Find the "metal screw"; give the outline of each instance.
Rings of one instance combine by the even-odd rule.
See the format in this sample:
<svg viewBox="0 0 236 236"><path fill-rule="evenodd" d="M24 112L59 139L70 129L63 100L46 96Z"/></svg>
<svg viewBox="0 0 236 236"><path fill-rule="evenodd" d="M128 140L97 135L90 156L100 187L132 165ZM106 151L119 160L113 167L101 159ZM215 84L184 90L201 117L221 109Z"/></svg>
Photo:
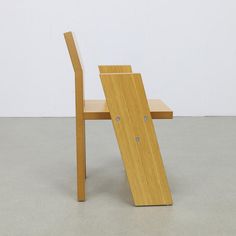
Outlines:
<svg viewBox="0 0 236 236"><path fill-rule="evenodd" d="M137 136L136 135L135 140L138 144L140 142L140 138L141 137Z"/></svg>
<svg viewBox="0 0 236 236"><path fill-rule="evenodd" d="M144 117L144 118L145 123L148 119L148 116L146 114Z"/></svg>
<svg viewBox="0 0 236 236"><path fill-rule="evenodd" d="M114 119L118 122L120 121L120 116L118 116Z"/></svg>

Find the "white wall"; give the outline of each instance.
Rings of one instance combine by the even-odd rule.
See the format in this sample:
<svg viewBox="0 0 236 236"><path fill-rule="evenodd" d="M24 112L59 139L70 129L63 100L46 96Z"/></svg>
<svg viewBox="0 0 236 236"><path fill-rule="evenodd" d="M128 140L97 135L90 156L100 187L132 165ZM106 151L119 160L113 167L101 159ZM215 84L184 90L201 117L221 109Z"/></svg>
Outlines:
<svg viewBox="0 0 236 236"><path fill-rule="evenodd" d="M85 72L85 78L86 98L103 98L103 93L98 74L97 64L132 64L134 71L142 73L145 87L149 98L162 98L174 111L176 115L236 115L236 0L200 0L196 1L182 0L116 0L72 0L20 0L0 0L0 116L74 116L74 90L73 71L63 37L63 32L70 30L75 32L83 61Z"/></svg>

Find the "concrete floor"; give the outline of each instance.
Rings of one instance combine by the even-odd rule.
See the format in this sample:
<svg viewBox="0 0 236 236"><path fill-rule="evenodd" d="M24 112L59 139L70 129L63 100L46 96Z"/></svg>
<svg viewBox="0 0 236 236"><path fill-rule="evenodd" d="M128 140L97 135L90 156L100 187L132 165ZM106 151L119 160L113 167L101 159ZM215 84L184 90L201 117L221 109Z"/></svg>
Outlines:
<svg viewBox="0 0 236 236"><path fill-rule="evenodd" d="M157 235L192 235L236 235L236 117L218 118L210 118L177 118L173 120L155 121L163 158L173 196L174 205L166 207L133 207L132 201L111 122L107 121L87 122L87 164L88 168L87 189L87 201L83 203L76 202L75 179L75 130L74 119L70 118L0 118L0 236L17 235L23 236L72 235L80 236L87 235L142 235L146 236Z"/></svg>

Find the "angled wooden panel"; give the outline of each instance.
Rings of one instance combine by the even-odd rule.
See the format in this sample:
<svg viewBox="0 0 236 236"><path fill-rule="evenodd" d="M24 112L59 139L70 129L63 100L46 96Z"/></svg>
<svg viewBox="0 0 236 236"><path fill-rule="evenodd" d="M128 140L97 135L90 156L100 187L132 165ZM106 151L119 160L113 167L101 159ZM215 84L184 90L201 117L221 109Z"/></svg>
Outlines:
<svg viewBox="0 0 236 236"><path fill-rule="evenodd" d="M132 69L130 65L100 65L98 66L99 68L100 73L132 73Z"/></svg>
<svg viewBox="0 0 236 236"><path fill-rule="evenodd" d="M101 79L106 98L122 157L135 205L137 206L154 205L172 205L172 199L159 148L156 136L155 131L140 74L100 74Z"/></svg>

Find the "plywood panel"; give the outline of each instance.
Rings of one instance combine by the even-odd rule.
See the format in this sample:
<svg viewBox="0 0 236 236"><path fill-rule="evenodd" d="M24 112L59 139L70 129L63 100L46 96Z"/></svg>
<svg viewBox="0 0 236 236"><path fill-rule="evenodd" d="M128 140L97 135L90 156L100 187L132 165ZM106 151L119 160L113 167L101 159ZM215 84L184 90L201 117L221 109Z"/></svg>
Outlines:
<svg viewBox="0 0 236 236"><path fill-rule="evenodd" d="M77 170L77 197L78 201L85 201L85 187L86 165L86 160L85 127L84 112L83 77L83 72L78 53L75 39L72 32L65 32L64 36L67 46L73 67L75 75L75 93L76 115L76 148Z"/></svg>
<svg viewBox="0 0 236 236"><path fill-rule="evenodd" d="M84 109L84 119L87 120L102 120L111 119L110 113L107 106L106 100L85 100ZM162 100L158 99L150 99L152 100L148 100L149 108L151 113L152 119L172 119L173 117L173 112Z"/></svg>
<svg viewBox="0 0 236 236"><path fill-rule="evenodd" d="M172 199L170 190L168 184L167 179L160 152L148 104L144 90L140 74L100 74L101 79L107 102L118 142L131 190L133 196L134 204L137 206L148 205L168 205L172 204Z"/></svg>
<svg viewBox="0 0 236 236"><path fill-rule="evenodd" d="M98 66L99 68L100 73L131 73L132 71L132 69L130 65L100 65Z"/></svg>

